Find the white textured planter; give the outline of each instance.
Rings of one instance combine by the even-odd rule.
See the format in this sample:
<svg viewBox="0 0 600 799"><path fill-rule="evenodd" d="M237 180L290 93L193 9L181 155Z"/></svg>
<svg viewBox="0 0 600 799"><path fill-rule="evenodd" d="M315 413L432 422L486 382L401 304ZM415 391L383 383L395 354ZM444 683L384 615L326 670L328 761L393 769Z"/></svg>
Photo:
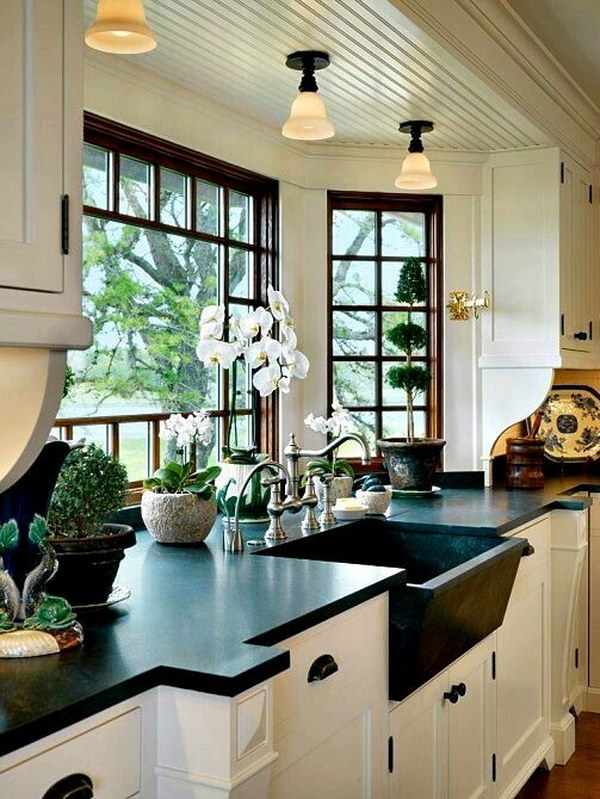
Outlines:
<svg viewBox="0 0 600 799"><path fill-rule="evenodd" d="M348 497L352 495L353 479L347 475L335 476L331 485L331 499L333 504L335 504L336 500L343 497ZM318 504L319 508L322 508L322 501L324 489L324 485L317 476L315 480L315 487L318 500Z"/></svg>
<svg viewBox="0 0 600 799"><path fill-rule="evenodd" d="M393 494L391 487L386 487L384 492L371 492L360 490L356 490L356 497L360 503L367 507L367 515L381 515L386 513L390 505Z"/></svg>
<svg viewBox="0 0 600 799"><path fill-rule="evenodd" d="M162 494L149 491L144 491L142 495L141 508L141 514L145 525L151 535L157 542L167 544L181 544L200 543L207 537L215 521L217 510L214 498L207 500L201 499L192 494Z"/></svg>

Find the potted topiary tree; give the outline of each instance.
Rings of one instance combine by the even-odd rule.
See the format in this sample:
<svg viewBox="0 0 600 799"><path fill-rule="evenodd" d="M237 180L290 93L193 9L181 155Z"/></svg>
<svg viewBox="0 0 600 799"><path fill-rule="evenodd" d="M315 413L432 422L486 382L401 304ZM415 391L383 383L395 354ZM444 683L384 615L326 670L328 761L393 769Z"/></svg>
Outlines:
<svg viewBox="0 0 600 799"><path fill-rule="evenodd" d="M395 295L396 301L407 308L405 321L399 322L386 332L386 339L407 356L405 362L388 370L387 383L395 389L403 390L406 396L407 438L387 438L379 440L378 444L386 460L391 482L393 488L406 491L431 491L432 479L445 443L443 439L415 438L414 407L416 394L427 392L431 377L430 373L424 365L415 362L415 353L424 348L427 342L427 330L413 319L414 306L426 304L428 295L426 280L421 259L411 256L405 260L401 268Z"/></svg>
<svg viewBox="0 0 600 799"><path fill-rule="evenodd" d="M59 474L48 513L49 542L57 553L59 568L50 585L52 592L64 597L74 606L103 604L108 600L125 549L134 545L137 540L131 526L107 522L106 519L122 508L125 503L128 485L127 471L123 464L93 443L73 450L67 457Z"/></svg>

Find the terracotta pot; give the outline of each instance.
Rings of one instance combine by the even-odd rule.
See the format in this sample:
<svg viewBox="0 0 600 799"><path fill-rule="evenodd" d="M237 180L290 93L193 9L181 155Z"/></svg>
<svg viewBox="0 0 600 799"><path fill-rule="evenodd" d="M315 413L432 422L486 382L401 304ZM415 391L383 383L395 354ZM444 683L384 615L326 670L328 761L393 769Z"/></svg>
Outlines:
<svg viewBox="0 0 600 799"><path fill-rule="evenodd" d="M123 550L136 544L136 537L132 527L120 524L104 524L103 529L107 534L86 538L58 538L49 540L57 555L59 565L57 573L48 584L48 593L63 597L73 605L92 605L106 602L113 587L120 563L126 554Z"/></svg>
<svg viewBox="0 0 600 799"><path fill-rule="evenodd" d="M142 495L141 508L141 514L145 525L152 537L158 542L164 544L196 544L202 542L209 535L216 518L217 510L214 498L204 500L192 494L163 494L145 490Z"/></svg>
<svg viewBox="0 0 600 799"><path fill-rule="evenodd" d="M334 477L331 487L331 498L333 505L338 498L347 497L352 496L353 480L348 474ZM322 509L322 501L324 486L318 478L315 481L315 488L318 500L318 507Z"/></svg>
<svg viewBox="0 0 600 799"><path fill-rule="evenodd" d="M431 491L433 476L440 460L441 452L446 442L441 439L420 439L410 443L400 439L389 438L377 441L386 461L392 487L397 490L416 491Z"/></svg>

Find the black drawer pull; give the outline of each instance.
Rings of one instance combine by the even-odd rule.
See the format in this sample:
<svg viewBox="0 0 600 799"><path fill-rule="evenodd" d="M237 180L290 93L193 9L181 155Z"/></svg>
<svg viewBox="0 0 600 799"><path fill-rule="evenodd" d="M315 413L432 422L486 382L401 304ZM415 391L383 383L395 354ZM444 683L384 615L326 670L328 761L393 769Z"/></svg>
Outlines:
<svg viewBox="0 0 600 799"><path fill-rule="evenodd" d="M462 682L454 685L453 684L450 691L444 692L443 697L451 703L456 704L460 698L465 696L467 692L466 684Z"/></svg>
<svg viewBox="0 0 600 799"><path fill-rule="evenodd" d="M324 680L339 670L339 668L335 660L331 654L323 654L313 662L309 670L307 680L310 683Z"/></svg>
<svg viewBox="0 0 600 799"><path fill-rule="evenodd" d="M90 777L81 773L74 773L63 778L48 789L44 794L42 799L93 799L94 795L92 781Z"/></svg>
<svg viewBox="0 0 600 799"><path fill-rule="evenodd" d="M533 545L529 543L527 543L525 547L523 549L521 555L521 557L527 557L531 556L535 553L535 549Z"/></svg>

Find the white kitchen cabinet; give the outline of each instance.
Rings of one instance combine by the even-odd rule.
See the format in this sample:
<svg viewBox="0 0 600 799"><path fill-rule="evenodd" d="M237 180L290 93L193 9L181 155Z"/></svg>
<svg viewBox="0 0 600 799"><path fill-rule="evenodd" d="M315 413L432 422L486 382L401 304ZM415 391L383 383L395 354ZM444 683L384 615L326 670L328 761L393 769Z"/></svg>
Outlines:
<svg viewBox="0 0 600 799"><path fill-rule="evenodd" d="M5 0L0 5L0 115L2 134L0 157L0 179L3 189L0 195L0 346L36 346L63 349L89 346L91 334L90 322L81 316L81 160L82 134L82 3L78 0Z"/></svg>
<svg viewBox="0 0 600 799"><path fill-rule="evenodd" d="M554 746L550 733L550 582L549 558L551 535L549 515L511 532L513 536L526 537L535 550L529 557L522 558L504 620L497 633L497 788L499 796L513 797L537 766L545 760L550 767L553 763Z"/></svg>
<svg viewBox="0 0 600 799"><path fill-rule="evenodd" d="M470 799L488 797L493 794L494 767L495 689L493 674L494 642L496 636L490 636L391 711L389 719L392 752L390 760L390 799Z"/></svg>
<svg viewBox="0 0 600 799"><path fill-rule="evenodd" d="M583 568L588 544L588 511L556 510L551 515L552 536L551 543L551 733L555 742L556 762L564 765L575 751L575 724L570 709L579 699L583 689L578 651L580 646L578 617Z"/></svg>
<svg viewBox="0 0 600 799"><path fill-rule="evenodd" d="M589 684L587 702L588 709L600 712L600 497L599 493L593 493L593 503L590 509L589 564Z"/></svg>
<svg viewBox="0 0 600 799"><path fill-rule="evenodd" d="M593 365L594 340L598 333L598 311L594 293L596 287L592 267L593 245L593 201L591 175L570 159L564 156L561 163L560 220L560 289L561 311L561 348L564 365ZM573 353L579 353L586 357L577 359Z"/></svg>
<svg viewBox="0 0 600 799"><path fill-rule="evenodd" d="M322 799L362 799L381 796L384 767L384 734L386 726L388 610L386 594L278 644L282 648L290 650L291 668L273 679L273 748L279 755L273 765L268 799L305 799L309 796L318 796ZM309 683L309 675L318 659L329 655L333 662L328 673L324 671L324 679Z"/></svg>
<svg viewBox="0 0 600 799"><path fill-rule="evenodd" d="M69 777L75 778L79 775L88 780L97 799L127 799L138 794L140 789L141 769L141 733L142 715L141 708L136 707L105 721L90 719L86 730L77 734L71 734L58 744L49 745L25 760L0 771L0 796L27 799L41 799L49 789Z"/></svg>

